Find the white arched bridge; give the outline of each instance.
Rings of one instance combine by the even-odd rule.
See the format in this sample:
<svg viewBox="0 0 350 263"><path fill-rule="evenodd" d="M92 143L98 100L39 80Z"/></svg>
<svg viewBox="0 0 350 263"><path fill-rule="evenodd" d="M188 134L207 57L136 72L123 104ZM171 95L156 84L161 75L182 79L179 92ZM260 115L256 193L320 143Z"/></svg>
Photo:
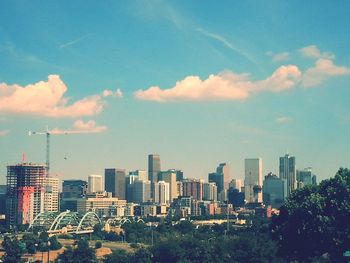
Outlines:
<svg viewBox="0 0 350 263"><path fill-rule="evenodd" d="M45 230L50 236L58 234L81 234L92 233L94 230L94 226L98 224L102 225L100 218L93 212L88 212L84 214L67 210L67 211L59 213L55 212L43 212L37 215L34 219L31 225L29 226L28 231L32 231L34 229L38 229Z"/></svg>
<svg viewBox="0 0 350 263"><path fill-rule="evenodd" d="M67 210L67 211L59 213L60 212L43 212L38 214L34 219L31 225L29 226L28 231L29 232L33 231L34 229L43 230L47 232L51 236L59 234L85 234L94 233L94 225L101 225L106 231L110 231L110 227L121 227L123 224L135 222L140 223L145 223L142 219L129 218L121 217L114 217L104 218L103 221L99 218L97 214L93 212L88 212L84 214Z"/></svg>

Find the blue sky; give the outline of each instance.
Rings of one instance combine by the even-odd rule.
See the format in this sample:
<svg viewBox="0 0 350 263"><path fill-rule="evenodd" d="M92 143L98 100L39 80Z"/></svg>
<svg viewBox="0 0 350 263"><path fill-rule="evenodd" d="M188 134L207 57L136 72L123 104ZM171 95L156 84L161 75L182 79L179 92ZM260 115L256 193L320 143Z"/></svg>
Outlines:
<svg viewBox="0 0 350 263"><path fill-rule="evenodd" d="M5 183L6 165L20 162L23 151L30 162L45 162L45 139L41 136L27 136L28 130L44 130L47 125L57 133L68 130L75 134L52 136L51 171L62 179L73 178L86 178L88 174L101 173L106 166L130 169L147 169L147 153L160 153L163 169L174 168L183 169L187 177L207 178L207 174L215 169L219 162L227 162L231 165L231 178L243 178L245 158L262 157L264 175L270 171L278 173L278 158L287 152L294 155L299 169L311 166L320 179L331 177L341 165L349 168L350 124L349 98L350 64L349 42L350 38L349 15L350 3L345 1L243 1L171 1L0 1L0 164L0 183Z"/></svg>

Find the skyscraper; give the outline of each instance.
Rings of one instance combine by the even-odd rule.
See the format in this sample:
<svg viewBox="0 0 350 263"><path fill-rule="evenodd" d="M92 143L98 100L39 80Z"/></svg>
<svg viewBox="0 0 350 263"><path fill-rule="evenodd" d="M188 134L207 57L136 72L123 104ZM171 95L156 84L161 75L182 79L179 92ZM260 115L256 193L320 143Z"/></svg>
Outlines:
<svg viewBox="0 0 350 263"><path fill-rule="evenodd" d="M162 181L157 181L159 182L155 183L155 189L154 187L155 192L154 197L154 202L161 204L165 204L169 203L170 200L169 183Z"/></svg>
<svg viewBox="0 0 350 263"><path fill-rule="evenodd" d="M215 183L204 183L203 188L203 200L217 201L217 187Z"/></svg>
<svg viewBox="0 0 350 263"><path fill-rule="evenodd" d="M262 187L262 159L260 158L253 158L249 159L245 159L245 178L244 182L245 192L245 198L246 202L251 203L262 202L262 191L261 193Z"/></svg>
<svg viewBox="0 0 350 263"><path fill-rule="evenodd" d="M216 170L216 171L218 174L222 174L223 176L223 189L226 189L226 191L229 187L229 168L228 164L224 163L220 163Z"/></svg>
<svg viewBox="0 0 350 263"><path fill-rule="evenodd" d="M240 193L241 192L242 184L242 180L240 179L232 179L230 183L229 184L229 188L237 189Z"/></svg>
<svg viewBox="0 0 350 263"><path fill-rule="evenodd" d="M28 163L22 163L20 164L7 166L7 187L6 210L6 222L10 225L15 224L32 223L30 221L38 214L44 211L44 195L45 191L44 186L44 179L46 175L46 169L45 165Z"/></svg>
<svg viewBox="0 0 350 263"><path fill-rule="evenodd" d="M149 154L148 157L148 178L151 183L153 183L157 182L158 178L158 174L161 170L160 156L157 154Z"/></svg>
<svg viewBox="0 0 350 263"><path fill-rule="evenodd" d="M280 157L279 162L279 177L282 179L286 180L287 184L287 197L289 196L292 191L296 189L296 166L295 157L294 157L287 154L283 157Z"/></svg>
<svg viewBox="0 0 350 263"><path fill-rule="evenodd" d="M77 210L77 200L86 196L88 189L88 184L86 181L82 180L64 180L62 184L62 193L60 203L60 210L63 211L68 210L76 212Z"/></svg>
<svg viewBox="0 0 350 263"><path fill-rule="evenodd" d="M100 175L89 175L88 178L88 193L90 194L98 192L102 192L103 191L102 186L102 176Z"/></svg>
<svg viewBox="0 0 350 263"><path fill-rule="evenodd" d="M138 179L134 181L133 190L133 201L137 203L141 203L150 201L151 199L151 183L152 182L148 181L139 180Z"/></svg>
<svg viewBox="0 0 350 263"><path fill-rule="evenodd" d="M168 183L169 183L169 189L170 195L169 193L170 202L174 201L172 200L178 197L177 185L176 178L176 172L169 170L171 171L165 171L159 172L158 176L158 180L160 181L164 181Z"/></svg>
<svg viewBox="0 0 350 263"><path fill-rule="evenodd" d="M111 192L113 197L117 197L124 200L126 197L125 192L125 186L126 182L125 171L124 169L108 168L110 169L105 169L105 191L110 192Z"/></svg>
<svg viewBox="0 0 350 263"><path fill-rule="evenodd" d="M44 187L45 191L44 196L44 211L53 212L58 212L59 210L59 179L55 177L45 177L44 180Z"/></svg>
<svg viewBox="0 0 350 263"><path fill-rule="evenodd" d="M204 190L203 189L204 181L200 179L185 179L182 181L183 189L183 196L190 196L196 199L196 200L201 201L203 198L203 194Z"/></svg>
<svg viewBox="0 0 350 263"><path fill-rule="evenodd" d="M271 173L269 173L269 174L265 176L265 179L263 183L263 201L265 205L270 205L274 208L278 208L282 205L285 200L287 193L287 182L284 180Z"/></svg>
<svg viewBox="0 0 350 263"><path fill-rule="evenodd" d="M313 184L312 179L313 175L312 174L312 169L313 168L309 167L302 170L297 170L297 182L302 184L302 186L310 185Z"/></svg>

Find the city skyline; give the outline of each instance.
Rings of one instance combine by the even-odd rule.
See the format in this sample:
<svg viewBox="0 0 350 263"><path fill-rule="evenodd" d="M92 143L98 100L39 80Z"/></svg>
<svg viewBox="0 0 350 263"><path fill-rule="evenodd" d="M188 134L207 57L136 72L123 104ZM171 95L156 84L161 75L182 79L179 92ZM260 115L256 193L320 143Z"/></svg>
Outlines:
<svg viewBox="0 0 350 263"><path fill-rule="evenodd" d="M263 161L263 176L270 172L279 175L279 157L289 154L296 157L297 169L312 167L319 180L332 177L341 166L348 167L350 157L348 136L350 132L349 91L347 86L350 79L350 53L345 43L349 43L350 29L347 25L350 3L335 4L322 2L234 2L210 3L153 1L91 3L61 1L57 3L41 3L40 8L34 3L15 1L2 1L0 12L0 184L5 184L6 166L20 163L24 152L31 163L45 163L45 138L41 136L28 136L28 130L43 131L47 125L59 135L51 137L51 175L57 175L61 180L86 178L91 174L103 174L105 168L114 167L128 171L138 169L148 171L147 154L160 154L162 170L182 169L185 177L205 179L219 163L226 162L230 167L230 178L244 179L244 159L261 157ZM67 129L74 134L64 135Z"/></svg>

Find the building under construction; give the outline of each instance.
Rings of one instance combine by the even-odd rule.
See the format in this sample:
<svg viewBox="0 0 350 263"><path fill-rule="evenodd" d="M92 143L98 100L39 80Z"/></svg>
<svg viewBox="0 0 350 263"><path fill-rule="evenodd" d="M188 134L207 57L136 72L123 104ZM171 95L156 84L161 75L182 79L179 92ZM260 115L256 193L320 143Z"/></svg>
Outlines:
<svg viewBox="0 0 350 263"><path fill-rule="evenodd" d="M46 165L29 163L22 163L20 164L7 166L7 184L6 213L6 221L8 225L31 223L34 217L44 210L44 198L45 190L44 186L46 175Z"/></svg>

